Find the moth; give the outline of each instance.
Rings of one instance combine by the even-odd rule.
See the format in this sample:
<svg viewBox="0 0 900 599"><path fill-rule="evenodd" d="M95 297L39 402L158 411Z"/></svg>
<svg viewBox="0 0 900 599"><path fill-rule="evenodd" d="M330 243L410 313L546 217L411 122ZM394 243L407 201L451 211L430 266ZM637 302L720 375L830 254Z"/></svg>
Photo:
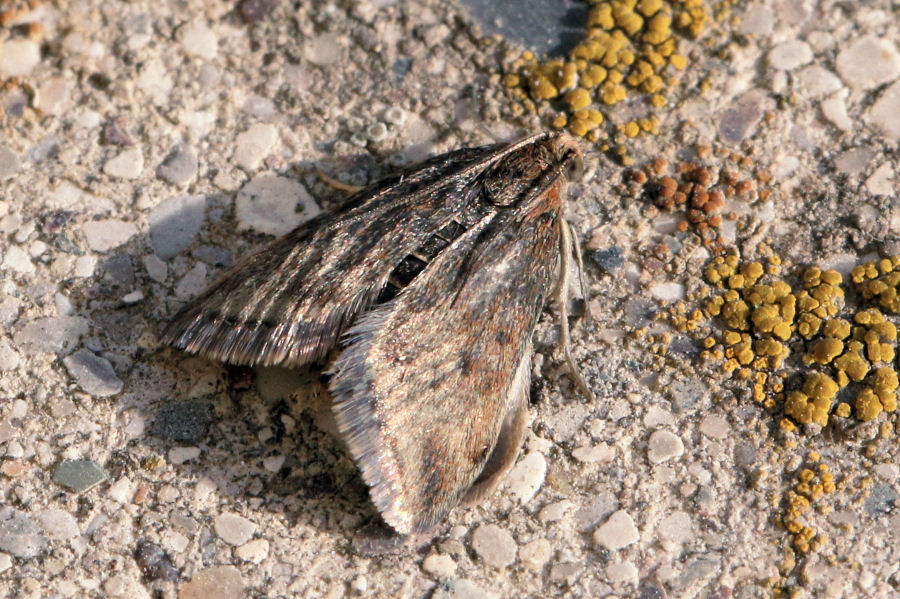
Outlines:
<svg viewBox="0 0 900 599"><path fill-rule="evenodd" d="M172 318L161 337L167 345L231 364L295 367L325 360L337 346L339 353L328 371L336 422L385 522L401 535L426 531L445 518L455 505L477 501L492 491L515 460L526 429L533 331L546 301L554 295L559 303L561 344L573 378L585 395L591 395L571 356L566 308L573 256L582 268L574 233L562 216L568 181L578 175L582 157L575 141L561 133L541 133L518 141L452 151L382 179L355 194L337 211L320 214L237 264Z"/></svg>

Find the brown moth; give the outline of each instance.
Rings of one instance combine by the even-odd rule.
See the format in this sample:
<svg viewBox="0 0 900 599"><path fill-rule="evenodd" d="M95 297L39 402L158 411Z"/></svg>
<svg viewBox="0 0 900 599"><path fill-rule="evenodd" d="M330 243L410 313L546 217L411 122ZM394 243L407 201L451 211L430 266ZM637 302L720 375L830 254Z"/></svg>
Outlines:
<svg viewBox="0 0 900 599"><path fill-rule="evenodd" d="M493 490L516 458L526 427L533 331L546 300L555 294L559 302L562 347L573 377L585 395L591 396L571 357L566 309L571 257L581 258L562 212L568 181L580 167L581 155L575 141L559 133L541 133L516 142L455 150L381 180L356 193L340 210L319 215L239 263L171 318L162 341L185 351L234 364L296 367L325 359L338 344L341 352L328 372L337 425L370 488L370 496L386 523L401 534L425 531L444 519L457 504L475 501Z"/></svg>

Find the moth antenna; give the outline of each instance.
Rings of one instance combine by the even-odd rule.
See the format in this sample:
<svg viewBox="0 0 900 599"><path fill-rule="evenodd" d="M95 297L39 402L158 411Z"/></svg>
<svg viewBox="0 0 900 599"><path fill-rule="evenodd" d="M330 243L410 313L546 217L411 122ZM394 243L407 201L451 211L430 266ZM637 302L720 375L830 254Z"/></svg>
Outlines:
<svg viewBox="0 0 900 599"><path fill-rule="evenodd" d="M590 401L594 401L595 398L577 366L571 353L571 344L568 319L569 271L573 253L573 242L572 233L567 222L560 216L557 220L560 236L560 251L561 257L560 272L557 291L557 302L559 306L559 315L561 334L561 344L569 371L581 393Z"/></svg>
<svg viewBox="0 0 900 599"><path fill-rule="evenodd" d="M588 299L583 260L579 238L574 226L568 224L569 229L571 234L572 248L579 274L579 282L582 298L587 306ZM590 322L590 310L586 309L584 317L585 323Z"/></svg>
<svg viewBox="0 0 900 599"><path fill-rule="evenodd" d="M316 172L319 178L328 185L336 189L351 193L356 193L362 190L363 186L357 186L346 184L335 179L326 174L320 167L316 167Z"/></svg>

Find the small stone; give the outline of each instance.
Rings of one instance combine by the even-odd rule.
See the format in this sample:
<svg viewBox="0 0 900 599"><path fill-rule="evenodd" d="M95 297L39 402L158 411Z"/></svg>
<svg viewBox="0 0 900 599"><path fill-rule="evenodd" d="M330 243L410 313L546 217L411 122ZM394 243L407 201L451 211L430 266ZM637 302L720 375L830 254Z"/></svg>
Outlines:
<svg viewBox="0 0 900 599"><path fill-rule="evenodd" d="M191 148L183 144L177 144L169 152L157 169L157 177L175 186L184 186L193 181L197 174L198 170L198 160L196 155Z"/></svg>
<svg viewBox="0 0 900 599"><path fill-rule="evenodd" d="M471 544L473 549L486 564L494 568L503 568L515 562L518 546L509 532L493 524L479 526L473 533Z"/></svg>
<svg viewBox="0 0 900 599"><path fill-rule="evenodd" d="M280 471L285 462L286 456L282 455L275 455L263 459L263 466L267 471L271 472L276 473Z"/></svg>
<svg viewBox="0 0 900 599"><path fill-rule="evenodd" d="M877 484L872 487L870 492L863 505L865 512L872 518L877 518L894 513L898 502L898 493L891 484Z"/></svg>
<svg viewBox="0 0 900 599"><path fill-rule="evenodd" d="M180 580L181 576L178 570L174 565L171 559L160 546L145 540L138 542L137 547L134 553L135 560L143 575L148 580L153 580L160 579L174 582ZM206 596L201 595L196 597L200 599ZM211 595L208 597L213 597L216 595Z"/></svg>
<svg viewBox="0 0 900 599"><path fill-rule="evenodd" d="M235 513L226 513L218 515L214 522L214 528L218 536L227 543L237 546L247 543L252 537L256 529L256 525L249 520Z"/></svg>
<svg viewBox="0 0 900 599"><path fill-rule="evenodd" d="M233 566L217 566L195 573L190 581L182 586L178 594L178 599L243 599L245 595L245 586L239 570Z"/></svg>
<svg viewBox="0 0 900 599"><path fill-rule="evenodd" d="M142 261L147 272L151 279L162 284L166 281L168 267L156 254L148 254L142 257Z"/></svg>
<svg viewBox="0 0 900 599"><path fill-rule="evenodd" d="M17 478L25 474L29 469L29 464L25 460L19 459L11 459L0 462L0 473L11 478Z"/></svg>
<svg viewBox="0 0 900 599"><path fill-rule="evenodd" d="M107 144L128 147L135 145L136 143L128 128L128 118L124 115L119 115L109 120L104 127L102 135L103 142Z"/></svg>
<svg viewBox="0 0 900 599"><path fill-rule="evenodd" d="M152 210L148 218L150 238L150 242L156 256L163 260L167 260L181 253L193 244L205 220L206 204L206 198L200 194L191 196L177 196L164 201ZM163 273L162 280L166 279Z"/></svg>
<svg viewBox="0 0 900 599"><path fill-rule="evenodd" d="M42 83L38 89L35 104L35 108L45 114L50 115L59 114L68 99L69 91L69 85L65 78L61 77L52 77Z"/></svg>
<svg viewBox="0 0 900 599"><path fill-rule="evenodd" d="M484 590L471 580L465 579L458 579L449 582L448 586L439 585L431 596L431 599L497 599L498 595Z"/></svg>
<svg viewBox="0 0 900 599"><path fill-rule="evenodd" d="M890 162L885 162L875 170L865 183L867 190L874 195L888 195L892 194L895 188L893 182L895 174ZM2 341L0 341L0 370L2 370Z"/></svg>
<svg viewBox="0 0 900 599"><path fill-rule="evenodd" d="M1 507L0 512L0 550L7 552L15 557L26 559L36 557L47 546L47 538L42 534L40 529L26 513L9 507Z"/></svg>
<svg viewBox="0 0 900 599"><path fill-rule="evenodd" d="M518 554L520 560L526 568L535 571L540 571L548 562L552 554L552 545L547 539L542 538L531 541L521 547Z"/></svg>
<svg viewBox="0 0 900 599"><path fill-rule="evenodd" d="M110 486L107 492L111 499L120 504L125 504L130 501L134 494L134 486L131 480L127 477L124 476Z"/></svg>
<svg viewBox="0 0 900 599"><path fill-rule="evenodd" d="M690 542L693 538L693 534L691 518L689 514L679 510L664 518L659 524L657 531L662 540L677 544L684 544Z"/></svg>
<svg viewBox="0 0 900 599"><path fill-rule="evenodd" d="M847 112L846 99L849 92L847 89L843 89L832 96L822 101L821 104L822 113L825 118L842 131L848 131L852 129L854 121L850 119Z"/></svg>
<svg viewBox="0 0 900 599"><path fill-rule="evenodd" d="M132 223L119 220L105 219L85 222L82 226L82 231L88 245L93 251L106 252L127 242L138 233L137 227Z"/></svg>
<svg viewBox="0 0 900 599"><path fill-rule="evenodd" d="M157 411L156 416L150 427L150 434L159 438L171 441L196 443L202 440L205 436L212 418L209 407L201 402L189 400L187 401L175 401L166 403Z"/></svg>
<svg viewBox="0 0 900 599"><path fill-rule="evenodd" d="M651 434L648 443L648 459L653 464L659 464L682 455L684 451L684 446L682 440L678 436L671 432L666 430L658 430Z"/></svg>
<svg viewBox="0 0 900 599"><path fill-rule="evenodd" d="M605 443L600 444L592 447L588 446L584 447L578 447L572 451L572 457L581 462L587 463L608 462L615 458L615 448L610 445Z"/></svg>
<svg viewBox="0 0 900 599"><path fill-rule="evenodd" d="M77 521L71 514L65 511L56 509L48 509L40 511L35 514L35 519L48 535L50 539L62 541L70 539L79 535L80 531Z"/></svg>
<svg viewBox="0 0 900 599"><path fill-rule="evenodd" d="M784 70L792 70L798 67L809 63L813 59L813 54L812 50L808 44L801 40L790 40L777 45L769 52L768 57L769 64L775 69Z"/></svg>
<svg viewBox="0 0 900 599"><path fill-rule="evenodd" d="M18 155L6 146L0 146L0 181L8 179L12 177L18 172L20 165Z"/></svg>
<svg viewBox="0 0 900 599"><path fill-rule="evenodd" d="M16 459L24 457L24 447L17 441L11 441L7 444L6 453L5 452L6 457Z"/></svg>
<svg viewBox="0 0 900 599"><path fill-rule="evenodd" d="M170 464L179 465L199 457L201 453L201 449L198 447L173 447L168 451L167 460Z"/></svg>
<svg viewBox="0 0 900 599"><path fill-rule="evenodd" d="M639 573L637 568L633 562L629 561L616 561L609 564L606 569L607 578L614 584L619 584L626 583L633 584L637 582L639 578Z"/></svg>
<svg viewBox="0 0 900 599"><path fill-rule="evenodd" d="M12 559L9 554L4 552L0 552L0 573L5 571L12 567Z"/></svg>
<svg viewBox="0 0 900 599"><path fill-rule="evenodd" d="M260 563L269 555L269 542L265 539L254 539L238 547L234 550L235 556L239 559L253 563Z"/></svg>
<svg viewBox="0 0 900 599"><path fill-rule="evenodd" d="M755 89L739 97L727 108L721 112L718 121L718 134L724 144L735 145L747 138L753 131L763 115L764 104L763 99L764 95Z"/></svg>
<svg viewBox="0 0 900 599"><path fill-rule="evenodd" d="M578 580L579 576L583 570L583 564L575 562L560 562L555 564L551 567L549 577L552 582L560 584L572 585Z"/></svg>
<svg viewBox="0 0 900 599"><path fill-rule="evenodd" d="M29 354L41 352L58 353L68 350L76 345L82 336L88 332L89 326L88 322L85 318L76 316L60 316L39 318L27 323L13 338L16 349Z"/></svg>
<svg viewBox="0 0 900 599"><path fill-rule="evenodd" d="M281 236L320 213L320 209L303 185L293 180L270 173L263 173L256 176L239 191L235 203L235 211L239 230L252 229L262 233Z"/></svg>
<svg viewBox="0 0 900 599"><path fill-rule="evenodd" d="M796 76L796 80L798 88L803 95L808 98L821 98L831 94L841 89L843 85L839 78L833 72L818 65L811 65L798 72Z"/></svg>
<svg viewBox="0 0 900 599"><path fill-rule="evenodd" d="M639 532L631 516L624 510L618 510L609 517L606 522L594 531L593 536L593 542L597 545L604 547L608 550L613 551L623 548L638 541L640 537Z"/></svg>
<svg viewBox="0 0 900 599"><path fill-rule="evenodd" d="M452 577L455 573L457 565L451 556L443 554L430 554L422 561L422 569L427 573L439 579L447 579Z"/></svg>
<svg viewBox="0 0 900 599"><path fill-rule="evenodd" d="M176 298L183 300L189 299L203 292L207 285L206 278L208 269L205 263L199 262L189 271L188 271L176 285L174 292Z"/></svg>
<svg viewBox="0 0 900 599"><path fill-rule="evenodd" d="M99 464L91 460L73 460L59 463L52 471L52 480L57 484L65 487L77 493L84 492L107 480L108 475Z"/></svg>
<svg viewBox="0 0 900 599"><path fill-rule="evenodd" d="M248 171L255 171L273 149L278 140L278 130L274 125L266 123L257 123L237 136L234 158L238 165Z"/></svg>
<svg viewBox="0 0 900 599"><path fill-rule="evenodd" d="M342 40L341 36L336 33L324 33L309 41L304 53L306 60L318 66L325 67L335 64L341 60L343 51Z"/></svg>
<svg viewBox="0 0 900 599"><path fill-rule="evenodd" d="M839 154L834 160L834 164L836 169L841 172L850 175L859 174L867 169L876 156L875 151L868 147L859 147L849 149Z"/></svg>
<svg viewBox="0 0 900 599"><path fill-rule="evenodd" d="M120 179L131 180L139 178L143 169L143 155L140 148L134 147L123 151L115 157L109 160L104 164L103 171L111 177Z"/></svg>
<svg viewBox="0 0 900 599"><path fill-rule="evenodd" d="M17 272L25 274L34 272L35 268L27 252L18 246L10 245L3 259L3 265L8 267Z"/></svg>
<svg viewBox="0 0 900 599"><path fill-rule="evenodd" d="M29 39L21 38L6 41L0 45L0 78L22 77L29 74L39 63L41 59L39 43Z"/></svg>
<svg viewBox="0 0 900 599"><path fill-rule="evenodd" d="M670 302L684 299L685 295L685 286L680 283L673 283L658 283L650 286L649 291L651 295L660 300L666 302Z"/></svg>
<svg viewBox="0 0 900 599"><path fill-rule="evenodd" d="M623 267L625 262L623 249L618 246L614 245L609 247L596 250L592 255L595 262L605 271L609 274L615 274Z"/></svg>
<svg viewBox="0 0 900 599"><path fill-rule="evenodd" d="M136 83L137 87L145 93L154 104L162 106L168 102L168 97L173 87L174 83L173 79L166 64L161 59L153 59L145 62L139 73Z"/></svg>
<svg viewBox="0 0 900 599"><path fill-rule="evenodd" d="M738 30L741 34L748 35L766 35L772 32L774 24L774 14L772 8L759 3L749 5L738 25Z"/></svg>
<svg viewBox="0 0 900 599"><path fill-rule="evenodd" d="M900 77L900 56L893 41L879 38L873 35L866 35L852 42L839 52L836 61L837 70L843 79L851 86L858 89L871 89Z"/></svg>
<svg viewBox="0 0 900 599"><path fill-rule="evenodd" d="M869 122L885 136L895 141L900 140L900 121L897 117L900 112L900 81L896 81L888 87L868 110L867 115Z"/></svg>
<svg viewBox="0 0 900 599"><path fill-rule="evenodd" d="M700 429L703 434L713 439L722 439L728 437L731 431L731 428L726 418L720 415L710 414L705 417L700 425Z"/></svg>
<svg viewBox="0 0 900 599"><path fill-rule="evenodd" d="M555 522L563 519L575 506L575 504L569 500L564 500L547 505L542 508L536 518L541 522Z"/></svg>
<svg viewBox="0 0 900 599"><path fill-rule="evenodd" d="M180 30L181 38L181 44L184 52L190 56L195 56L207 60L211 60L216 57L218 50L218 41L216 35L204 21L196 21L186 25Z"/></svg>
<svg viewBox="0 0 900 599"><path fill-rule="evenodd" d="M539 452L531 451L518 461L509 472L506 479L508 491L522 503L526 503L531 500L540 488L546 476L547 466L545 457Z"/></svg>
<svg viewBox="0 0 900 599"><path fill-rule="evenodd" d="M98 356L86 348L82 348L71 355L64 358L63 363L71 375L85 392L95 397L104 397L117 394L122 390L124 383L116 374L110 362L102 357Z"/></svg>

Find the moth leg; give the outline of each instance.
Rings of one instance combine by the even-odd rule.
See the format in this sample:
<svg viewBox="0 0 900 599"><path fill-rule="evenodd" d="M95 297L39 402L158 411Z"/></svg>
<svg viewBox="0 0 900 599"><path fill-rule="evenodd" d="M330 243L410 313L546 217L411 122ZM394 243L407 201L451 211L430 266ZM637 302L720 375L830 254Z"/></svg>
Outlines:
<svg viewBox="0 0 900 599"><path fill-rule="evenodd" d="M316 172L319 178L328 185L336 189L350 193L356 193L362 190L363 186L357 186L346 184L335 179L326 174L321 168L316 167Z"/></svg>
<svg viewBox="0 0 900 599"><path fill-rule="evenodd" d="M497 441L486 462L482 471L464 496L462 502L465 506L479 502L494 491L517 458L527 427L527 410L532 354L532 346L530 340L519 363L507 396L507 411L502 422Z"/></svg>
<svg viewBox="0 0 900 599"><path fill-rule="evenodd" d="M571 235L573 253L579 274L579 280L580 292L583 300L587 305L588 299L583 260L579 238L576 231L572 225L568 224ZM585 310L584 318L585 322L590 321L590 310Z"/></svg>
<svg viewBox="0 0 900 599"><path fill-rule="evenodd" d="M571 343L569 329L568 314L569 274L573 252L573 245L572 232L563 218L557 218L557 225L559 229L561 263L560 264L560 279L557 291L557 301L559 308L559 317L561 333L561 344L570 373L583 395L593 402L594 397L578 368L571 353Z"/></svg>

